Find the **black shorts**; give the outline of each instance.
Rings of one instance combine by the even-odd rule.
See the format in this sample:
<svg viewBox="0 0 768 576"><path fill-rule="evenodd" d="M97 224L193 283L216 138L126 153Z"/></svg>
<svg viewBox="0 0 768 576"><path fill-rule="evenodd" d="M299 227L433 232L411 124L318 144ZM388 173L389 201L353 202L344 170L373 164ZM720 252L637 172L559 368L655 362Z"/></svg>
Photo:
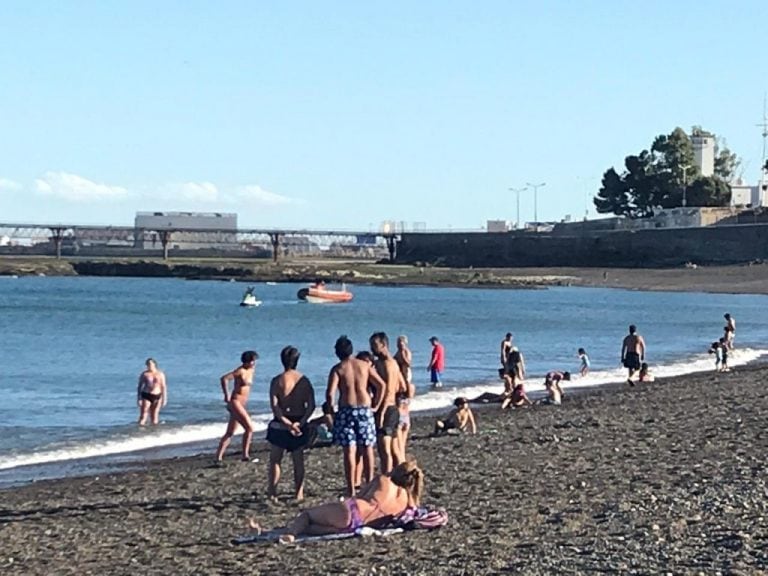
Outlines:
<svg viewBox="0 0 768 576"><path fill-rule="evenodd" d="M634 370L639 370L641 366L641 360L639 354L631 352L626 354L624 361L624 367Z"/></svg>
<svg viewBox="0 0 768 576"><path fill-rule="evenodd" d="M294 436L289 430L268 426L267 433L266 439L270 444L290 452L300 449L306 446L310 439L308 426L306 425L301 428L302 434L299 436Z"/></svg>
<svg viewBox="0 0 768 576"><path fill-rule="evenodd" d="M396 406L389 406L385 408L382 426L377 431L380 436L394 436L396 431L398 428L400 420L400 413Z"/></svg>
<svg viewBox="0 0 768 576"><path fill-rule="evenodd" d="M141 392L141 398L152 403L158 402L162 397L161 393L155 394L154 394L146 392Z"/></svg>

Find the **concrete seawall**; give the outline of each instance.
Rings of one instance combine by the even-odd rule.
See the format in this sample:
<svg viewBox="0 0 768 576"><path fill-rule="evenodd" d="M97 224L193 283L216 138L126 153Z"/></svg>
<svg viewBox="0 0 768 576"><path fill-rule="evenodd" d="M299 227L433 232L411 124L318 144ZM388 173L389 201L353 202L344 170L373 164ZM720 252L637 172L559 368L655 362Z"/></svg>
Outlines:
<svg viewBox="0 0 768 576"><path fill-rule="evenodd" d="M723 265L768 260L768 224L728 226L588 233L568 236L526 232L488 233L404 233L398 245L397 263L427 263L439 266L462 267L602 267L659 268L680 266L690 262L702 265Z"/></svg>

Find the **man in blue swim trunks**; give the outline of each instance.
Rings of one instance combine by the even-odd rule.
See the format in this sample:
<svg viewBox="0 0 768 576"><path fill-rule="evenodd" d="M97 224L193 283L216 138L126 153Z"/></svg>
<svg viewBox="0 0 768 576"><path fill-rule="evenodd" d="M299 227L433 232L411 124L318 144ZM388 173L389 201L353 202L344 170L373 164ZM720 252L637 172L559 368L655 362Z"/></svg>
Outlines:
<svg viewBox="0 0 768 576"><path fill-rule="evenodd" d="M373 479L374 461L374 447L377 441L374 413L382 403L385 384L370 363L352 357L353 345L346 336L341 336L335 343L335 352L340 361L330 370L326 395L326 401L329 406L333 406L337 390L339 394L338 409L334 418L333 442L343 448L344 468L348 496L352 498L355 494L355 481L358 476L357 466L362 466L366 474L365 482L369 482ZM369 386L374 388L373 399L369 391ZM358 462L358 452L362 452L362 460Z"/></svg>

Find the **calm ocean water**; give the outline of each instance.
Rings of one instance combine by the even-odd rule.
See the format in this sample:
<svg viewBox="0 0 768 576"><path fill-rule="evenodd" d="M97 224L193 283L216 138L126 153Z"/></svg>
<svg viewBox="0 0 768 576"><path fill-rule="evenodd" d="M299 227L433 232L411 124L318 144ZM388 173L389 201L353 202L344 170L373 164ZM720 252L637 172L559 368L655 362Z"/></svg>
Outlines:
<svg viewBox="0 0 768 576"><path fill-rule="evenodd" d="M268 419L267 388L269 378L280 371L279 350L292 343L303 352L299 367L315 384L318 401L322 398L329 368L334 364L333 343L340 334L348 334L358 349L364 349L372 331L387 331L393 347L397 334L407 334L413 351L418 392L415 410L447 406L459 390L466 395L500 388L496 375L499 342L507 330L513 332L528 364L530 390L537 390L540 375L551 369L577 370L576 348L584 346L591 355L593 374L571 386L598 384L622 379L618 364L621 340L629 323L636 323L648 342L648 359L658 376L714 367L706 352L709 342L721 336L724 311L737 318L738 362L750 361L768 351L768 298L764 296L663 293L571 288L524 291L406 287L401 288L354 286L355 299L351 304L317 306L296 301L297 284L255 285L263 306L245 310L237 305L246 286L239 283L186 281L171 279L77 278L0 278L0 483L28 479L38 473L30 465L61 463L61 470L84 458L103 457L124 458L137 450L208 441L212 450L227 421L217 377L237 365L241 351L255 348L260 355L250 409L262 427ZM169 402L158 428L137 429L136 380L148 356L155 357L168 378ZM453 389L430 393L426 368L432 335L438 336L446 347L447 368L444 382Z"/></svg>

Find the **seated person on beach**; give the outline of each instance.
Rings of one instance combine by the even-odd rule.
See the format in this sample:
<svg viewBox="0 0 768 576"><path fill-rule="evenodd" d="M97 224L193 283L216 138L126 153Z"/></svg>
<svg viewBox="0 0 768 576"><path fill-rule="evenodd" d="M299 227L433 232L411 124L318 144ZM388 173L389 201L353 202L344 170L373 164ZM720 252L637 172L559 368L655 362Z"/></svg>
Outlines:
<svg viewBox="0 0 768 576"><path fill-rule="evenodd" d="M295 496L298 501L303 500L304 466L304 450L310 439L308 421L315 408L314 390L309 380L297 370L300 353L294 346L288 346L282 349L280 356L285 371L272 379L270 386L270 402L274 418L268 425L266 438L271 446L269 467L268 494L272 498L276 497L276 490L280 477L282 460L285 450L292 454L294 472Z"/></svg>
<svg viewBox="0 0 768 576"><path fill-rule="evenodd" d="M471 433L476 435L476 425L473 413L469 407L467 398L461 397L455 399L453 408L446 418L437 420L435 424L433 435L436 436L445 434L452 430L459 432L467 432L471 427Z"/></svg>
<svg viewBox="0 0 768 576"><path fill-rule="evenodd" d="M317 444L317 442L330 443L332 440L332 433L334 418L333 406L324 401L321 408L322 410L322 415L312 419L307 423L309 430L310 439L308 447L311 447Z"/></svg>
<svg viewBox="0 0 768 576"><path fill-rule="evenodd" d="M519 382L514 387L511 393L503 400L501 408L503 410L511 406L516 407L533 404L528 397L525 391L523 382Z"/></svg>
<svg viewBox="0 0 768 576"><path fill-rule="evenodd" d="M638 382L654 382L655 378L649 371L649 367L647 363L642 363L641 366L638 377Z"/></svg>
<svg viewBox="0 0 768 576"><path fill-rule="evenodd" d="M563 381L570 381L571 377L569 372L550 371L546 374L544 384L547 394L547 398L545 399L545 403L560 405L563 394L561 383Z"/></svg>
<svg viewBox="0 0 768 576"><path fill-rule="evenodd" d="M424 474L413 459L396 465L390 475L378 475L369 483L361 489L355 497L348 498L342 502L334 501L305 510L283 528L272 531L275 539L285 543L292 543L298 536L305 535L314 536L353 532L364 526L384 526L395 517L409 509L418 507L424 490ZM248 524L253 529L262 534L262 527L251 519Z"/></svg>
<svg viewBox="0 0 768 576"><path fill-rule="evenodd" d="M498 372L500 377L504 382L504 392L501 393L485 392L474 398L468 399L468 403L473 404L478 404L501 403L511 396L513 389L512 380L506 371L506 368L500 368Z"/></svg>

